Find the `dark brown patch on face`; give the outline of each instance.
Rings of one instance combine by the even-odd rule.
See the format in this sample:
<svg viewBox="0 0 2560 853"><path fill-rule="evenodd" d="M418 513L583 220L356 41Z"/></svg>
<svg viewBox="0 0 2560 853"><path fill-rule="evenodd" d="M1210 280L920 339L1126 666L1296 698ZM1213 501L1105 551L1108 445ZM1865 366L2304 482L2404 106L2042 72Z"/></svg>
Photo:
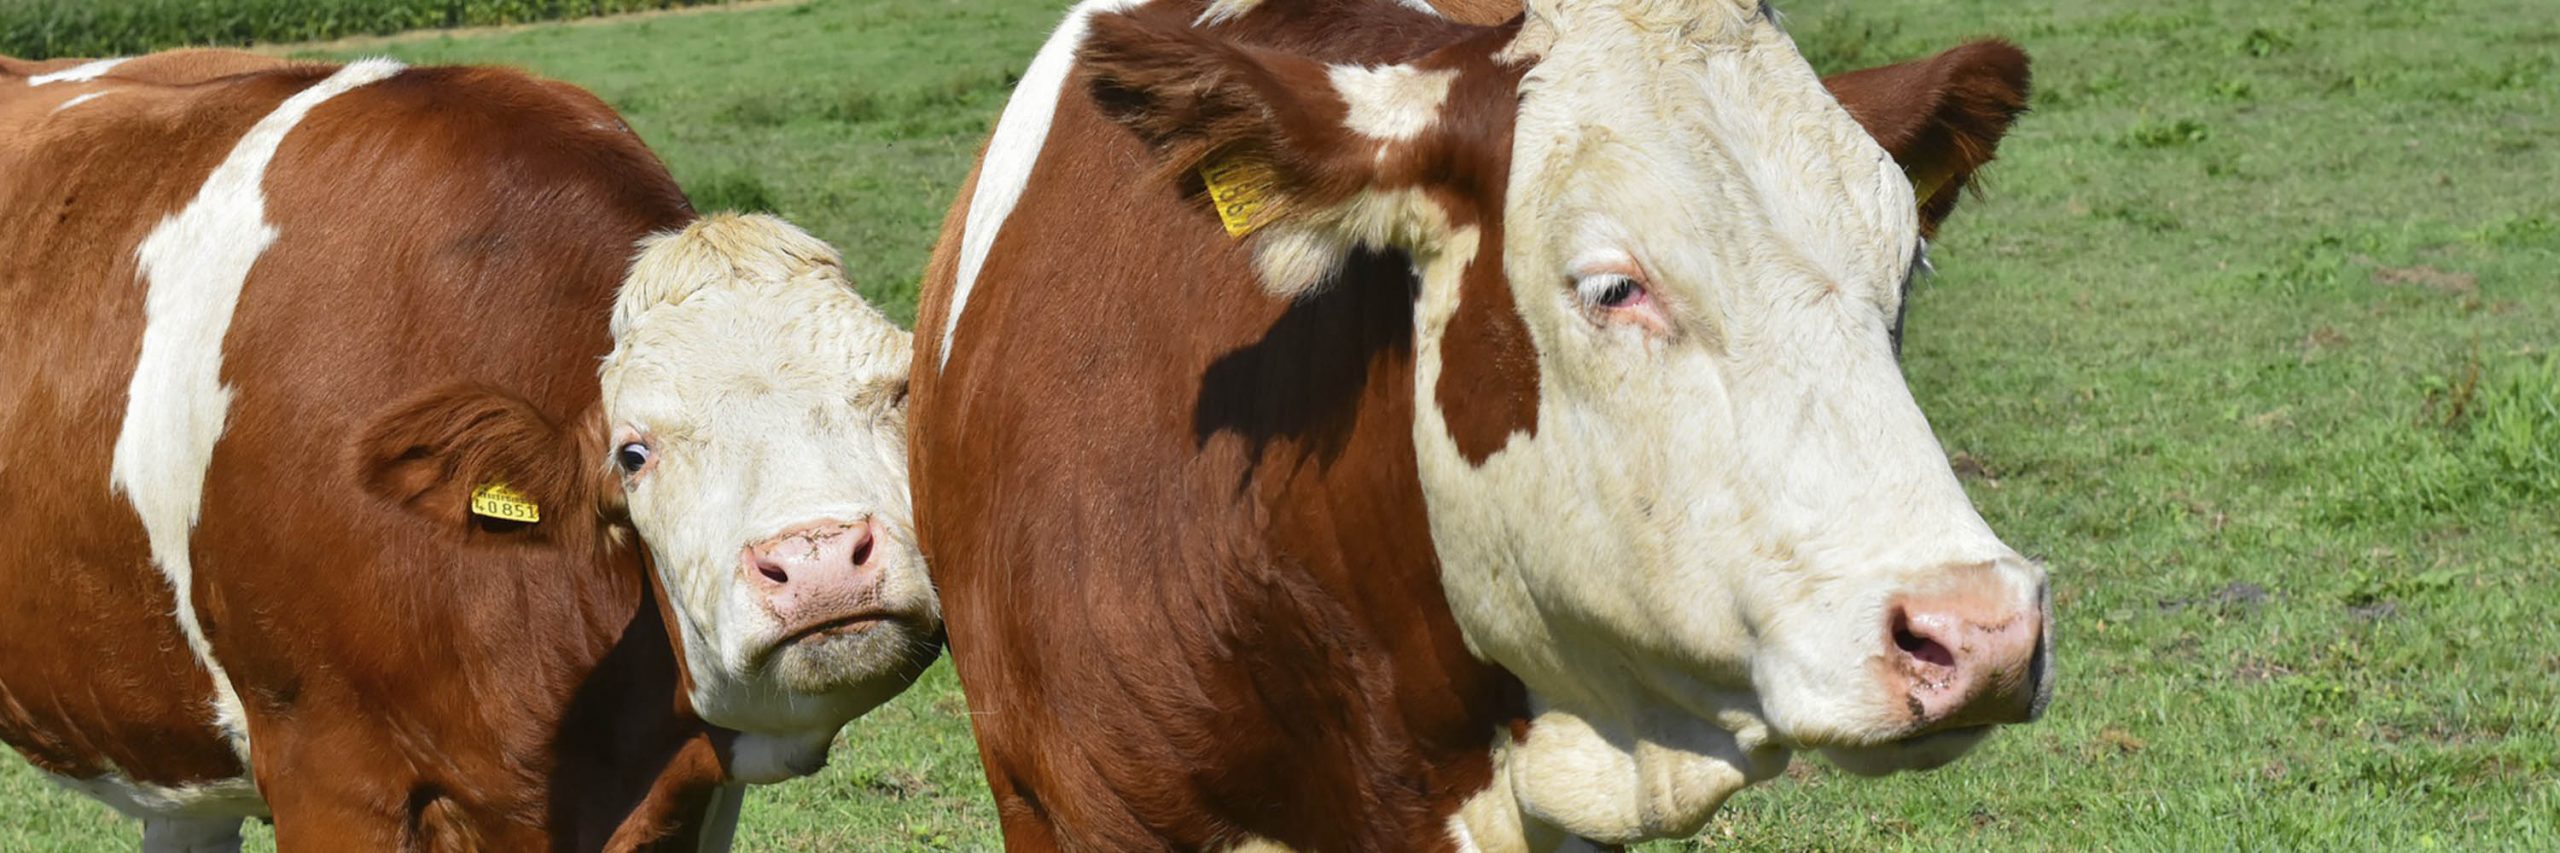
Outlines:
<svg viewBox="0 0 2560 853"><path fill-rule="evenodd" d="M1480 466L1516 433L1535 434L1538 414L1539 375L1536 351L1499 261L1501 230L1498 224L1487 228L1483 251L1466 272L1460 286L1460 302L1442 339L1443 368L1434 394L1446 421L1450 436L1470 464Z"/></svg>
<svg viewBox="0 0 2560 853"><path fill-rule="evenodd" d="M1458 305L1442 337L1442 371L1433 393L1453 441L1470 464L1479 466L1517 433L1535 435L1540 393L1538 353L1515 299L1503 259L1504 223L1519 72L1490 62L1489 53L1469 50L1445 55L1460 72L1435 135L1440 159L1456 192L1434 192L1434 200L1450 210L1452 223L1472 224L1481 230L1476 253L1462 272Z"/></svg>

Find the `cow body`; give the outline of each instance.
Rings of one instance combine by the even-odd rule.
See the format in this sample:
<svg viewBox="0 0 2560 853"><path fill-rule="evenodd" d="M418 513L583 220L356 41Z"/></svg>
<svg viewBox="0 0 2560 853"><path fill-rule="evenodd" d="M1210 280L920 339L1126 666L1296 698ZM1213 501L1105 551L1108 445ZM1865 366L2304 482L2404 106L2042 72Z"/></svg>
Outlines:
<svg viewBox="0 0 2560 853"><path fill-rule="evenodd" d="M1731 790L1775 772L1792 749L1866 746L1772 732L1747 703L1730 715L1607 692L1652 665L1724 679L1743 664L1687 657L1668 630L1646 649L1600 625L1578 637L1554 614L1500 612L1516 595L1554 600L1535 578L1477 576L1478 567L1606 565L1623 553L1568 537L1545 543L1478 499L1559 505L1557 533L1579 533L1576 508L1652 515L1654 507L1567 480L1524 492L1503 473L1541 464L1534 441L1606 430L1607 419L1563 409L1549 388L1594 379L1557 368L1558 331L1528 328L1502 275L1505 226L1527 222L1502 196L1523 72L1522 22L1476 28L1399 4L1330 0L1093 2L1079 5L1032 64L949 218L923 287L912 437L918 519L1009 846L1019 849L1551 849L1586 837L1617 842L1693 830ZM1935 145L1904 170L1938 175L1917 200L1951 199L2023 98L2024 57L2001 45L1996 60L1948 60L1911 76L1991 83L1956 100L1986 117L1950 123L1944 90L1872 87L1848 112L1908 121ZM1213 168L1237 158L1278 173L1223 222ZM1875 201L1878 233L1906 245L1947 211L1914 222L1908 183ZM1640 484L1687 461L1673 456L1622 477ZM1593 308L1605 330L1642 324ZM1734 55L1794 59L1788 46ZM1883 616L1866 636L1889 651ZM1816 111L1826 133L1848 122ZM1578 671L1604 686L1577 693Z"/></svg>
<svg viewBox="0 0 2560 853"><path fill-rule="evenodd" d="M616 303L639 240L695 218L669 174L607 106L578 89L492 68L405 68L386 59L331 66L193 50L120 61L0 64L0 428L0 510L11 518L0 558L0 735L49 775L146 820L146 846L236 845L240 818L272 815L284 849L535 849L690 839L708 808L714 844L735 816L717 814L739 735L709 727L690 710L669 596L658 595L611 478L597 363L617 346L606 321L645 309ZM466 513L467 492L507 484L540 510L539 522Z"/></svg>

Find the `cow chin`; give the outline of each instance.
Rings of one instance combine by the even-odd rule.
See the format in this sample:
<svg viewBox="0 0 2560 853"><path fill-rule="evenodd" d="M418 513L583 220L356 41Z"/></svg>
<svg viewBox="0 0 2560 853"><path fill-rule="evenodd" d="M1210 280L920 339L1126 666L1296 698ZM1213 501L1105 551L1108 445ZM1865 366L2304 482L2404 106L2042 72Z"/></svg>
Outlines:
<svg viewBox="0 0 2560 853"><path fill-rule="evenodd" d="M1904 771L1926 771L1945 765L1961 757L1987 738L1995 727L1986 725L1923 735L1879 746L1825 748L1821 752L1832 764L1852 774L1869 777L1877 777Z"/></svg>
<svg viewBox="0 0 2560 853"><path fill-rule="evenodd" d="M862 703L862 711L898 693L913 682L940 651L937 639L894 618L882 618L843 628L821 631L785 641L771 651L767 672L779 686L795 694L818 695L879 696Z"/></svg>

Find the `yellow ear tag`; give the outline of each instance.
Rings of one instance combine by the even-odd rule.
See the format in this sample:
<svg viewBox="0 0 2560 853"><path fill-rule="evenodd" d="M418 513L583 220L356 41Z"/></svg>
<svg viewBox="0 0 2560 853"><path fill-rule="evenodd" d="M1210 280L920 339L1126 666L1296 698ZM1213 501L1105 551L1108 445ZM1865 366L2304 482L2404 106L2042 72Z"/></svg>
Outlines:
<svg viewBox="0 0 2560 853"><path fill-rule="evenodd" d="M1952 178L1951 172L1943 168L1934 168L1923 172L1906 171L1906 175L1911 181L1915 190L1915 199L1918 204L1926 205Z"/></svg>
<svg viewBox="0 0 2560 853"><path fill-rule="evenodd" d="M473 514L494 519L531 524L539 521L539 507L528 496L500 482L493 482L477 487L471 494L470 509Z"/></svg>
<svg viewBox="0 0 2560 853"><path fill-rule="evenodd" d="M1240 238L1268 223L1276 212L1274 193L1274 173L1258 159L1239 155L1233 155L1201 166L1200 172L1220 220L1230 237Z"/></svg>

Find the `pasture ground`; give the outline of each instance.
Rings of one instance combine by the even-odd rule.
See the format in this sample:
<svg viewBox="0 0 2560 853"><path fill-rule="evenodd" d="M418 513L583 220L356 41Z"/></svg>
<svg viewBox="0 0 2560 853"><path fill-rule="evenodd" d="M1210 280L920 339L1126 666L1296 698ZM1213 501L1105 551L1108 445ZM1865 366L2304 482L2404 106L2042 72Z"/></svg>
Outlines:
<svg viewBox="0 0 2560 853"><path fill-rule="evenodd" d="M1913 57L1982 33L2008 36L2037 56L2037 105L1933 252L1942 274L1914 297L1907 371L1985 515L2012 543L2051 562L2057 582L2063 678L2052 714L1939 773L1855 780L1808 758L1780 781L1739 796L1696 841L1644 847L1842 848L2560 848L2560 418L2560 20L2546 0L2285 0L2281 2L1986 0L1781 2L1808 54L1827 71ZM934 229L984 130L1061 5L1017 0L816 0L803 6L395 43L379 49L418 62L513 62L590 87L625 111L704 206L775 209L841 246L866 292L903 320ZM824 775L751 794L739 845L746 850L994 849L998 843L954 679L944 666L908 695L849 727ZM0 759L0 850L131 849L136 828L45 784L19 761Z"/></svg>

